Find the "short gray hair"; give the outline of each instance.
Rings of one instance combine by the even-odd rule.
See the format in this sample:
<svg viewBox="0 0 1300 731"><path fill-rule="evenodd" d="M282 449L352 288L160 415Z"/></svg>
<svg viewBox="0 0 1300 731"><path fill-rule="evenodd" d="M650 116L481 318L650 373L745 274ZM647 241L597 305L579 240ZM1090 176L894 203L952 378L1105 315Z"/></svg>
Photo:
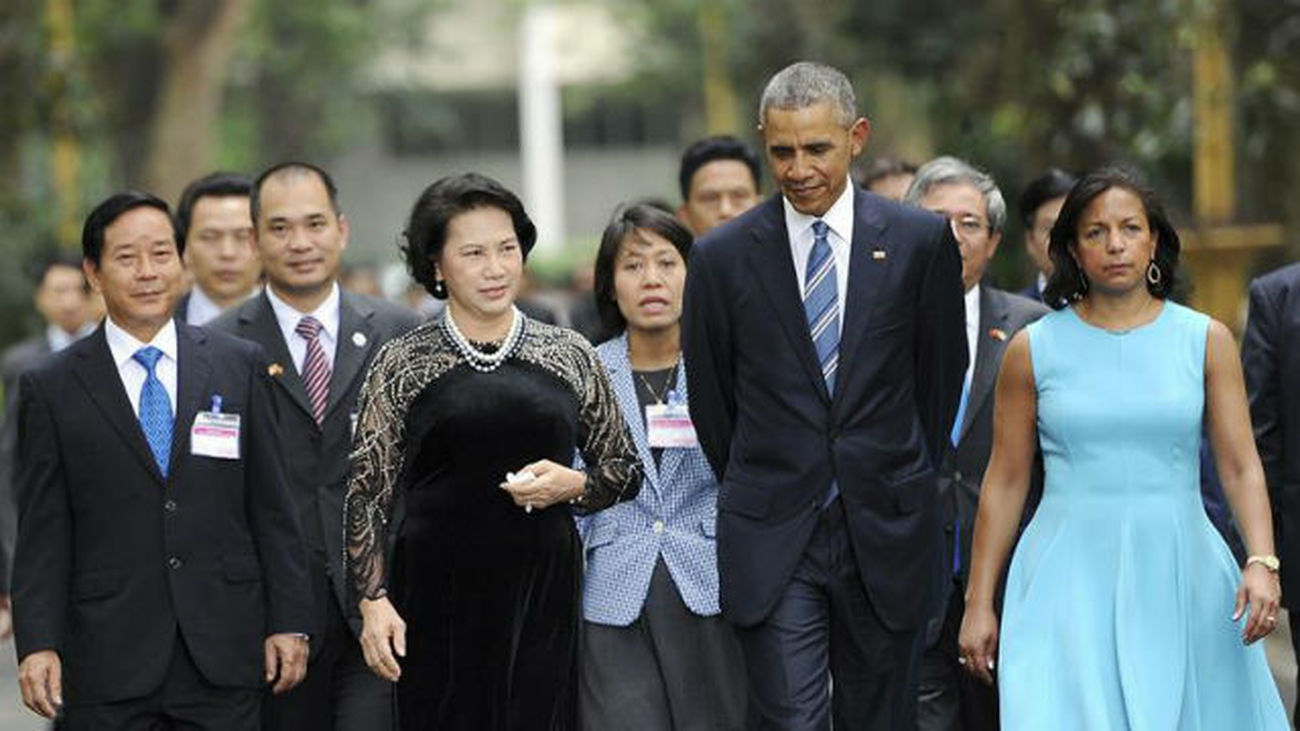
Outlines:
<svg viewBox="0 0 1300 731"><path fill-rule="evenodd" d="M768 109L796 110L805 108L821 102L827 103L835 110L839 122L847 128L857 119L856 100L852 85L844 74L835 68L822 64L804 61L794 63L777 72L768 82L761 97L759 108L759 125L764 123Z"/></svg>
<svg viewBox="0 0 1300 731"><path fill-rule="evenodd" d="M926 163L918 170L914 179L903 197L903 202L912 205L917 205L935 186L951 184L969 184L975 187L984 197L990 229L995 233L1002 232L1006 223L1007 209L1003 195L991 176L958 158L950 156L941 156Z"/></svg>

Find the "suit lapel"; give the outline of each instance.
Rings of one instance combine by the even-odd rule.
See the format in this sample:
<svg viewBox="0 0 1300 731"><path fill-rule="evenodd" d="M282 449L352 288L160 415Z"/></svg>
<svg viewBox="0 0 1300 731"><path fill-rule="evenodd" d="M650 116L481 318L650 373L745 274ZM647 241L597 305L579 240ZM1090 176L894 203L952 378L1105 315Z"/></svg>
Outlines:
<svg viewBox="0 0 1300 731"><path fill-rule="evenodd" d="M340 315L337 341L326 412L326 419L349 392L351 384L359 375L368 355L376 345L377 339L372 321L374 310L349 292L340 290Z"/></svg>
<svg viewBox="0 0 1300 731"><path fill-rule="evenodd" d="M154 479L161 485L163 479L146 441L144 434L126 393L116 364L113 360L107 341L103 325L77 350L76 376L92 401Z"/></svg>
<svg viewBox="0 0 1300 731"><path fill-rule="evenodd" d="M993 392L1001 356L1011 334L1004 331L1010 314L1000 297L994 297L988 285L982 285L980 293L980 318L974 370L967 404L959 437L964 438L984 402ZM1000 338L992 334L996 330L1004 336Z"/></svg>
<svg viewBox="0 0 1300 731"><path fill-rule="evenodd" d="M649 449L645 423L640 415L640 403L636 393L636 386L629 359L627 335L625 333L612 343L611 359L607 364L607 371L613 388L619 399L626 422L636 447L638 455L644 467L646 479L658 495L660 474Z"/></svg>
<svg viewBox="0 0 1300 731"><path fill-rule="evenodd" d="M772 304L772 308L798 359L823 400L829 404L830 396L816 354L804 312L803 301L799 292L788 233L785 227L782 199L779 194L767 201L752 231L756 243L749 251L751 266Z"/></svg>
<svg viewBox="0 0 1300 731"><path fill-rule="evenodd" d="M288 393L294 403L310 418L314 418L308 397L265 291L242 308L239 317L245 337L262 345L272 362L272 380Z"/></svg>
<svg viewBox="0 0 1300 731"><path fill-rule="evenodd" d="M174 423L169 474L176 475L176 468L183 456L189 452L189 431L198 411L205 406L203 400L208 385L211 368L207 354L207 335L203 330L178 323L176 327L178 345L176 419Z"/></svg>
<svg viewBox="0 0 1300 731"><path fill-rule="evenodd" d="M853 239L850 246L850 265L843 310L843 327L839 350L837 384L852 384L851 370L858 360L856 355L863 342L863 334L871 317L873 304L886 283L889 270L889 247L883 237L885 222L866 194L854 189L854 216ZM837 395L844 390L837 388Z"/></svg>

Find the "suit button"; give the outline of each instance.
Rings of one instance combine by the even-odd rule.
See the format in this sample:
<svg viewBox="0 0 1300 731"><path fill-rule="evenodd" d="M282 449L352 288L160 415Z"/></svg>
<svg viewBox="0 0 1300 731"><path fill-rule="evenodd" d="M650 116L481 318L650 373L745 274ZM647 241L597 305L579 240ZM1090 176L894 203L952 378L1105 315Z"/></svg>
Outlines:
<svg viewBox="0 0 1300 731"><path fill-rule="evenodd" d="M165 501L164 506L165 511L170 512L174 512L177 507L176 501L168 499L170 500Z"/></svg>
<svg viewBox="0 0 1300 731"><path fill-rule="evenodd" d="M178 569L182 566L182 562L179 558L175 557L168 558L168 566L172 569Z"/></svg>
<svg viewBox="0 0 1300 731"><path fill-rule="evenodd" d="M652 524L652 529L655 534L662 534L664 530L665 526L664 522L661 520L657 520Z"/></svg>

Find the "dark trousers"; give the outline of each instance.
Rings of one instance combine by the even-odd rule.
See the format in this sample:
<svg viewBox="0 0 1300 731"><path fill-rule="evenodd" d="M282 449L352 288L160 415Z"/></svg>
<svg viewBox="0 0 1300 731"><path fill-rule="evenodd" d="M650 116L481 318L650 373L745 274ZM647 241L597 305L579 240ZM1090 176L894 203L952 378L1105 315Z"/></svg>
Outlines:
<svg viewBox="0 0 1300 731"><path fill-rule="evenodd" d="M1291 639L1294 655L1300 665L1300 611L1289 611L1288 616L1291 633ZM1294 728L1300 728L1300 693L1297 693L1296 705L1293 710L1292 724Z"/></svg>
<svg viewBox="0 0 1300 731"><path fill-rule="evenodd" d="M756 626L738 629L750 680L748 728L793 731L827 731L833 716L835 729L914 731L916 722L916 668L922 646L920 629L896 633L885 626L874 611L860 578L841 503L838 499L823 511L802 559L772 614Z"/></svg>
<svg viewBox="0 0 1300 731"><path fill-rule="evenodd" d="M917 728L921 731L995 731L999 728L997 687L988 685L968 674L958 662L958 640L964 609L964 590L959 581L953 581L945 614L936 641L925 650L921 663Z"/></svg>
<svg viewBox="0 0 1300 731"><path fill-rule="evenodd" d="M313 656L309 659L308 672L302 683L284 694L274 695L267 692L264 710L265 727L270 731L387 731L393 728L393 685L374 674L366 664L358 641L352 633L331 593L327 595L326 625L319 642L312 642Z"/></svg>
<svg viewBox="0 0 1300 731"><path fill-rule="evenodd" d="M719 616L704 617L693 614L683 601L662 558L656 564L642 614L628 627L583 623L580 675L580 714L583 728L592 731L738 731L744 727L746 686L743 658L732 627Z"/></svg>
<svg viewBox="0 0 1300 731"><path fill-rule="evenodd" d="M84 706L70 705L58 727L63 731L256 731L261 728L259 713L261 689L219 687L212 685L196 667L184 641L178 636L173 647L173 654L164 682L158 690L142 698Z"/></svg>

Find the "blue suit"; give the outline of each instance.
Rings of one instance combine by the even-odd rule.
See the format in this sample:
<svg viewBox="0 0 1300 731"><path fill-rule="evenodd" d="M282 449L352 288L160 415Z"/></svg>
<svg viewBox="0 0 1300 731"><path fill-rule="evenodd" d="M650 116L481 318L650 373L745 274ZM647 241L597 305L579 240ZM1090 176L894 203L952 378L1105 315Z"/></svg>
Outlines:
<svg viewBox="0 0 1300 731"><path fill-rule="evenodd" d="M641 614L656 562L661 555L686 606L700 616L720 614L715 539L717 484L701 448L665 448L659 464L652 458L628 354L628 337L624 334L597 347L597 354L605 368L644 467L644 482L636 500L622 503L580 521L587 561L584 589L584 619L599 624L628 626ZM676 394L684 400L687 396L684 368L678 365Z"/></svg>

